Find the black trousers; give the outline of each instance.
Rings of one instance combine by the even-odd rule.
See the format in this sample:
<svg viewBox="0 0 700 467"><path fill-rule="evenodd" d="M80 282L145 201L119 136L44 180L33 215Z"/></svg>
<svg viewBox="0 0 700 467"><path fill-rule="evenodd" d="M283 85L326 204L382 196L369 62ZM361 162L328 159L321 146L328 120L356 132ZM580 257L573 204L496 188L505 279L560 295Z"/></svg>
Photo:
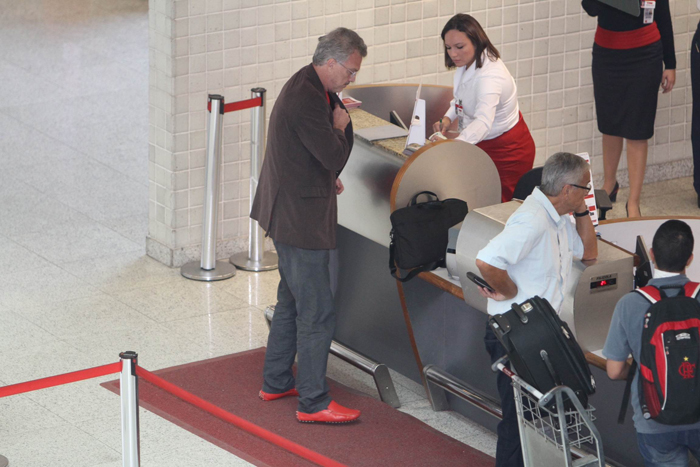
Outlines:
<svg viewBox="0 0 700 467"><path fill-rule="evenodd" d="M513 390L510 378L499 371L497 378L497 386L501 402L503 418L497 427L498 438L497 442L496 467L524 467L517 417L517 412ZM507 353L487 324L484 340L487 351L490 355L492 364Z"/></svg>
<svg viewBox="0 0 700 467"><path fill-rule="evenodd" d="M691 64L691 76L692 96L693 100L692 107L692 117L691 138L693 154L694 169L693 173L694 181L694 188L700 197L700 22L691 43L691 52L690 56Z"/></svg>

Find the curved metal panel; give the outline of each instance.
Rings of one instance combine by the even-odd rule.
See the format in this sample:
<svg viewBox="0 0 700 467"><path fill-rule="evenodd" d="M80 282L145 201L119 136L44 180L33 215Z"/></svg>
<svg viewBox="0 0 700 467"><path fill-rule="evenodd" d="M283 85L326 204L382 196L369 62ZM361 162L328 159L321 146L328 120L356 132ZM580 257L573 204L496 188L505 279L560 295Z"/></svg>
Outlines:
<svg viewBox="0 0 700 467"><path fill-rule="evenodd" d="M389 201L393 181L404 162L403 158L398 155L394 155L365 141L360 138L356 138L350 158L341 175L345 190L338 198L338 218L339 224L375 242L388 247L391 228L389 217L391 212Z"/></svg>
<svg viewBox="0 0 700 467"><path fill-rule="evenodd" d="M436 193L440 199L455 198L466 201L470 210L476 208L501 203L501 186L497 170L492 160L483 150L471 144L453 139L430 144L414 154L405 164L394 183L394 198L391 205L397 208L405 206L416 193L427 190Z"/></svg>

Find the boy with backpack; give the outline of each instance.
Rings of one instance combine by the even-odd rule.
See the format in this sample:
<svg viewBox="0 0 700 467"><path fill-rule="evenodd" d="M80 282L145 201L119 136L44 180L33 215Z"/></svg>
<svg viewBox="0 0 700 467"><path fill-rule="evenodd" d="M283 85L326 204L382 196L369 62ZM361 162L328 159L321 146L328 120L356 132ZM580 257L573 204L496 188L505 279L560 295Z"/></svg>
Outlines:
<svg viewBox="0 0 700 467"><path fill-rule="evenodd" d="M634 378L631 384L631 401L634 413L633 420L637 433L639 448L646 466L689 466L688 451L692 452L696 459L700 459L700 376L698 372L700 337L700 304L698 295L700 284L690 282L684 272L693 259L694 238L690 228L684 221L670 220L660 226L654 236L650 256L655 266L654 277L647 285L624 296L616 305L603 353L607 360L607 374L612 379L626 379L629 372L634 371ZM635 363L631 367L627 360L631 353Z"/></svg>

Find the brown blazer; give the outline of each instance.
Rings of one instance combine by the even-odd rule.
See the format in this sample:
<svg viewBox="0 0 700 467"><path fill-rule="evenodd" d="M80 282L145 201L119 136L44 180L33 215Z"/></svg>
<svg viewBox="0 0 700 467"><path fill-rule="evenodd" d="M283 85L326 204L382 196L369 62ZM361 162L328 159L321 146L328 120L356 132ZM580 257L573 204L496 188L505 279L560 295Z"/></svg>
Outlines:
<svg viewBox="0 0 700 467"><path fill-rule="evenodd" d="M312 65L308 65L292 76L281 91L271 113L265 157L250 216L276 241L303 249L334 249L336 244L337 212L336 178L347 162L353 143L353 124L348 124L344 132L333 128L332 105L338 104L345 108L336 94L330 93L331 105L320 79Z"/></svg>

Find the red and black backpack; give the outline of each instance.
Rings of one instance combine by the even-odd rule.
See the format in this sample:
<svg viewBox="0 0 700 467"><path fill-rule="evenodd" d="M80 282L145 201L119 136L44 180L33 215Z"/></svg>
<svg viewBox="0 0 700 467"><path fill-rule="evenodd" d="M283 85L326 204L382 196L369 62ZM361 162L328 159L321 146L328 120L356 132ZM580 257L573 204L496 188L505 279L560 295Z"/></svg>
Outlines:
<svg viewBox="0 0 700 467"><path fill-rule="evenodd" d="M642 344L639 364L640 372L640 402L645 418L650 418L660 423L670 425L692 424L700 420L700 377L698 373L698 363L700 359L700 303L696 300L700 289L700 283L689 282L682 286L646 286L635 290L652 304L645 314L642 335ZM670 297L664 292L668 289L680 289L679 295Z"/></svg>

